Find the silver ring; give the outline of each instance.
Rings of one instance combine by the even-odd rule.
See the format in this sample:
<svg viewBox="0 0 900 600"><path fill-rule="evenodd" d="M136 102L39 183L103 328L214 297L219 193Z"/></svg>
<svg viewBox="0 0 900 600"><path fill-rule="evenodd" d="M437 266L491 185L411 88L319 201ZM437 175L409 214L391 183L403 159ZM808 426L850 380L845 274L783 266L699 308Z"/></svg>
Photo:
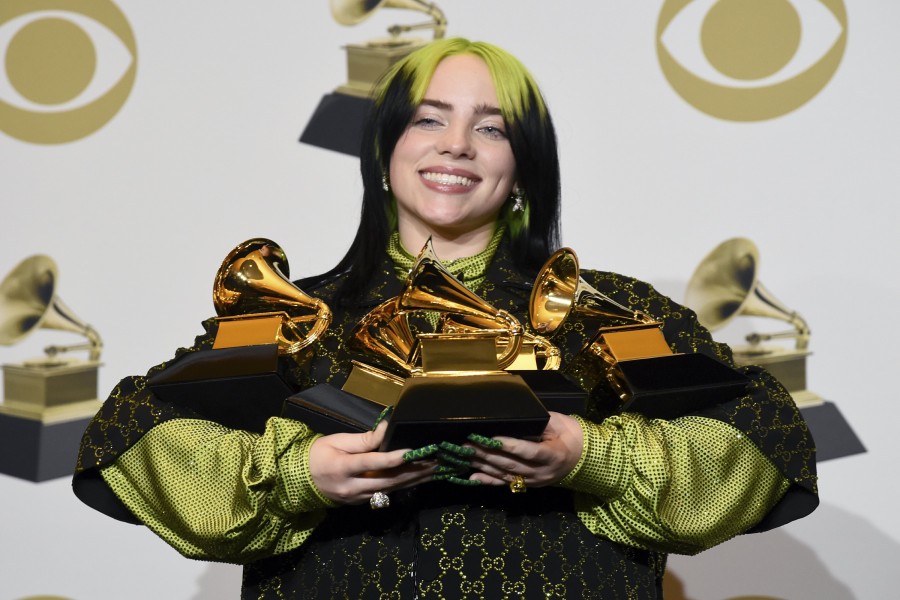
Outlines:
<svg viewBox="0 0 900 600"><path fill-rule="evenodd" d="M371 497L369 502L372 509L379 509L386 508L390 506L390 500L387 494L381 491L377 492Z"/></svg>

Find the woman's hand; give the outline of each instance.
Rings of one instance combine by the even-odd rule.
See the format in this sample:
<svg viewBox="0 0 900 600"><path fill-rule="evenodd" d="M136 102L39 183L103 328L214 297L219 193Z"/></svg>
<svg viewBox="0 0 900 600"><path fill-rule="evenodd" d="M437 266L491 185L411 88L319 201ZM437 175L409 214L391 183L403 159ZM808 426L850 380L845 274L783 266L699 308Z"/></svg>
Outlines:
<svg viewBox="0 0 900 600"><path fill-rule="evenodd" d="M500 436L492 438L503 445L498 448L490 448L484 445L473 445L475 453L470 459L472 468L477 471L469 478L490 485L508 485L518 475L524 477L527 486L538 487L553 485L569 474L581 458L583 444L583 436L580 425L573 417L550 411L550 419L540 441L534 442L521 439Z"/></svg>
<svg viewBox="0 0 900 600"><path fill-rule="evenodd" d="M378 452L387 427L387 422L381 422L375 430L359 434L342 433L323 436L314 442L309 450L310 473L314 483L323 495L340 504L358 504L369 501L376 492L390 493L395 490L414 486L432 479L436 462L428 460L404 462L404 449L387 452Z"/></svg>

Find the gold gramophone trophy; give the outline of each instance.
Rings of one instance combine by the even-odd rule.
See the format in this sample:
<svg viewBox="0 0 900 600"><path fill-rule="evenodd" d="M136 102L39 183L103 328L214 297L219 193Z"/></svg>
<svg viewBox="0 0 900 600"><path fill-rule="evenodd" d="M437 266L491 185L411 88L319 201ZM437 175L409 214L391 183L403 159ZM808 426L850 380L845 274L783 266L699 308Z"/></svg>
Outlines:
<svg viewBox="0 0 900 600"><path fill-rule="evenodd" d="M289 280L289 266L286 255L276 243L264 238L254 238L239 244L226 257L216 274L213 287L213 302L218 315L216 335L211 349L201 350L184 355L149 380L151 388L161 399L189 407L200 415L234 428L261 431L269 417L280 415L284 400L296 391L290 371L291 365L278 357L289 357L298 368L305 366L309 357L306 349L326 331L333 315L325 303L306 294Z"/></svg>
<svg viewBox="0 0 900 600"><path fill-rule="evenodd" d="M571 371L585 389L594 390L600 385L607 385L619 401L618 410L642 413L650 417L669 418L690 412L745 388L748 382L744 376L722 363L704 354L673 354L663 334L660 323L643 313L626 307L589 285L580 275L577 255L570 248L562 248L553 254L540 271L532 290L531 305L531 319L534 330L550 335L574 313L602 324L574 358Z"/></svg>
<svg viewBox="0 0 900 600"><path fill-rule="evenodd" d="M0 283L0 345L15 345L38 329L66 331L83 336L88 342L65 346L50 346L44 349L46 356L14 364L3 364L4 400L0 407L0 472L35 481L39 481L70 474L82 432L88 422L102 405L97 398L98 370L102 344L99 334L89 325L81 321L62 301L56 293L58 274L56 263L48 256L36 255L25 259ZM87 360L69 357L68 352L88 350Z"/></svg>
<svg viewBox="0 0 900 600"><path fill-rule="evenodd" d="M441 39L446 31L447 22L443 12L433 3L417 0L330 0L331 13L335 20L342 25L353 26L367 19L377 10L384 8L405 9L424 13L431 17L431 21L412 25L394 25L388 28L389 36L370 40L361 44L349 44L345 47L347 54L347 83L338 87L336 92L366 98L370 97L375 85L379 79L390 67L415 49L425 44L427 40L421 38L409 37L401 35L414 30L429 29L433 30L433 39Z"/></svg>
<svg viewBox="0 0 900 600"><path fill-rule="evenodd" d="M824 400L819 395L806 389L806 359L810 353L808 349L810 330L805 320L797 312L785 307L758 279L759 252L755 244L747 238L733 238L721 243L704 258L695 270L686 288L685 303L696 311L700 322L711 331L719 330L738 316L766 317L790 323L792 330L770 334L752 333L746 336L747 345L733 347L735 362L740 365L759 365L771 372L788 390L799 406L811 406L821 404ZM762 343L779 339L795 340L794 349Z"/></svg>
<svg viewBox="0 0 900 600"><path fill-rule="evenodd" d="M374 12L382 8L403 9L427 14L431 21L409 25L394 25L388 28L389 35L364 42L346 45L347 81L323 96L300 136L301 142L358 157L363 127L372 105L371 97L376 84L391 67L413 51L426 43L426 39L401 35L414 30L432 30L434 39L443 38L448 23L443 13L435 4L421 0L331 0L330 5L333 18L342 25L354 26L369 18Z"/></svg>
<svg viewBox="0 0 900 600"><path fill-rule="evenodd" d="M418 257L401 294L383 303L362 320L351 335L351 346L371 357L373 362L356 361L343 390L367 398L393 405L384 448L416 447L437 441L463 441L468 434L505 435L534 438L540 435L549 417L545 408L520 376L504 370L515 362L520 353L525 332L520 322L508 312L497 309L469 290L440 263L429 240ZM413 333L407 321L409 315L420 312L438 314L437 333ZM389 399L382 396L382 381L391 379ZM543 347L550 346L545 340L538 343ZM381 367L392 366L393 372Z"/></svg>

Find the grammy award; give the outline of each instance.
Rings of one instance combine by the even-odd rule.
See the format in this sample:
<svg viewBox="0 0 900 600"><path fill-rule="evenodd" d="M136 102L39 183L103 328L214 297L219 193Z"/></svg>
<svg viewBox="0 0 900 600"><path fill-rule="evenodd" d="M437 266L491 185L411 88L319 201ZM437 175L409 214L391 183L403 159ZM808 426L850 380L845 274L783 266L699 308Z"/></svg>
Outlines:
<svg viewBox="0 0 900 600"><path fill-rule="evenodd" d="M364 122L371 107L374 88L382 76L395 64L429 40L402 35L415 30L432 30L434 39L443 38L448 23L442 11L434 3L423 0L330 0L331 13L335 21L344 26L355 26L371 17L373 13L383 8L408 10L426 14L430 20L420 23L389 26L387 35L360 43L353 43L345 45L347 72L346 82L323 96L300 136L301 142L358 157Z"/></svg>
<svg viewBox="0 0 900 600"><path fill-rule="evenodd" d="M40 481L69 474L86 424L102 405L97 398L98 370L102 344L99 334L89 325L81 321L63 302L57 293L58 268L49 256L36 255L25 259L14 268L0 284L0 345L15 345L39 329L71 332L85 338L87 342L63 346L47 346L44 357L3 365L4 400L0 407L0 472L35 481ZM71 357L68 353L81 350L89 352L87 360Z"/></svg>
<svg viewBox="0 0 900 600"><path fill-rule="evenodd" d="M532 291L531 316L533 329L549 335L554 332L574 313L602 323L595 334L575 356L571 371L586 389L593 390L604 384L619 401L618 410L638 412L652 418L672 418L707 406L742 391L748 383L748 379L732 368L702 353L687 354L673 353L664 337L660 323L643 313L626 307L589 285L580 275L577 255L570 248L562 248L551 256L540 271Z"/></svg>
<svg viewBox="0 0 900 600"><path fill-rule="evenodd" d="M734 238L722 242L705 257L697 267L689 281L685 296L685 303L695 309L701 323L711 331L719 330L739 316L764 317L788 323L792 329L774 333L751 333L746 336L747 345L733 347L735 362L740 365L758 365L767 369L788 389L798 406L813 406L823 403L821 396L807 389L806 360L809 355L810 328L798 312L790 309L777 299L758 279L759 252L755 244L747 238ZM794 348L768 343L775 340L794 340Z"/></svg>
<svg viewBox="0 0 900 600"><path fill-rule="evenodd" d="M383 448L418 447L438 441L462 442L470 433L536 438L541 435L549 417L547 410L521 377L505 369L517 360L527 337L520 322L508 312L497 309L469 290L440 263L429 240L422 250L408 276L402 293L377 307L358 324L351 336L351 347L365 353L372 360L356 362L343 389L370 399L380 393L380 381L390 379L393 387L390 402L393 406ZM432 314L437 320L436 333L414 333L407 320L412 313ZM540 347L551 356L559 356L545 339L532 339L532 348Z"/></svg>
<svg viewBox="0 0 900 600"><path fill-rule="evenodd" d="M160 399L188 407L201 416L234 428L262 431L268 417L280 415L284 400L297 391L289 372L293 366L303 369L310 356L308 347L326 331L332 319L330 308L323 302L306 294L289 281L289 266L286 255L276 243L264 238L254 238L239 244L226 257L216 274L213 287L213 301L217 314L217 327L212 348L186 354L149 379L151 388Z"/></svg>

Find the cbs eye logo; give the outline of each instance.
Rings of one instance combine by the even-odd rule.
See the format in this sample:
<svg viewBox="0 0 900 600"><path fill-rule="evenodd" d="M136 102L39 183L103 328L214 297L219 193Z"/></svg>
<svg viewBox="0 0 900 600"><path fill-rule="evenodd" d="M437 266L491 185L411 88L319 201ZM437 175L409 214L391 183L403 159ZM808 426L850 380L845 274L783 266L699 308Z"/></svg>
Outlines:
<svg viewBox="0 0 900 600"><path fill-rule="evenodd" d="M843 0L666 0L659 15L656 40L658 58L665 77L680 96L696 108L712 116L733 121L758 121L777 117L797 109L823 89L836 71L845 50L847 39L847 17Z"/></svg>
<svg viewBox="0 0 900 600"><path fill-rule="evenodd" d="M0 131L20 140L42 144L59 144L83 138L105 125L125 103L134 83L136 72L136 44L130 25L121 11L109 0L78 2L63 0L0 0Z"/></svg>

